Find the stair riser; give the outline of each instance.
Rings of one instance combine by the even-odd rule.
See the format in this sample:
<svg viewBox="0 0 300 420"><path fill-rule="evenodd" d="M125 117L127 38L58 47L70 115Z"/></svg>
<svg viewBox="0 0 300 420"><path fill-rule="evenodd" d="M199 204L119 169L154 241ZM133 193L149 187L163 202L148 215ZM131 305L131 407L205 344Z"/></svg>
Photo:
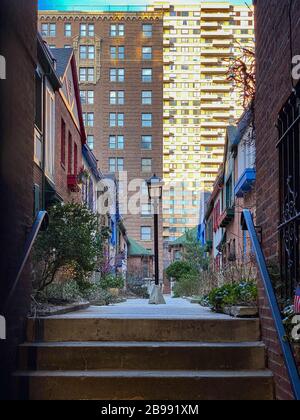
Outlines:
<svg viewBox="0 0 300 420"><path fill-rule="evenodd" d="M126 378L72 377L40 377L22 378L19 385L23 388L22 395L18 397L34 400L175 400L196 400L200 401L207 400L272 400L274 396L272 379L263 377L227 378L190 378L180 377L162 378L158 377L144 378L134 377Z"/></svg>
<svg viewBox="0 0 300 420"><path fill-rule="evenodd" d="M188 347L188 343L185 347L108 347L45 347L20 347L20 370L104 370L141 370L145 369L150 370L259 370L265 368L265 351L263 347L203 347L198 348L194 347Z"/></svg>
<svg viewBox="0 0 300 420"><path fill-rule="evenodd" d="M251 342L260 340L259 320L212 320L152 319L46 319L36 320L30 319L28 322L27 341L31 342L42 341L46 342L91 341L178 341L196 341L221 343L222 342Z"/></svg>

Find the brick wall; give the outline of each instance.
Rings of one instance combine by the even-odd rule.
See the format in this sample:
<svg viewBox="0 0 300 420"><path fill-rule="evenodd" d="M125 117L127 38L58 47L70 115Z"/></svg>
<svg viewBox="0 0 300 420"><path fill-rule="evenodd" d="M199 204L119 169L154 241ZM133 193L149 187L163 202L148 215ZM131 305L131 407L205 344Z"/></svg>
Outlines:
<svg viewBox="0 0 300 420"><path fill-rule="evenodd" d="M72 139L72 150L73 162L72 167L74 164L74 145L76 142L77 148L77 152L78 172L83 164L82 159L82 147L81 136L68 109L59 92L56 92L56 103L55 107L56 111L56 126L55 130L56 134L55 141L56 141L55 162L55 187L57 192L65 202L81 202L81 192L71 192L68 188L67 182L68 168L68 137L70 132ZM62 166L61 157L61 124L63 118L66 127L65 148L66 164Z"/></svg>
<svg viewBox="0 0 300 420"><path fill-rule="evenodd" d="M16 270L21 257L27 232L32 225L33 203L33 172L32 168L33 150L34 116L34 74L36 63L36 0L2 0L0 4L0 54L6 58L7 70L7 80L0 80L0 177L1 181L0 186L0 234L1 242L0 265L1 274L0 283L0 304L1 308L16 275ZM15 366L16 345L23 340L23 323L29 307L31 286L29 273L26 269L6 315L8 328L6 341L0 343L1 354L0 361L0 397L8 396L8 388L9 373Z"/></svg>
<svg viewBox="0 0 300 420"><path fill-rule="evenodd" d="M263 249L268 262L278 258L278 250L279 246L277 228L279 221L279 176L278 153L276 146L278 139L278 133L275 125L277 121L278 113L292 92L291 75L290 67L291 61L289 31L289 0L256 0L256 35L257 47L256 51L257 59L257 94L255 108L255 115L257 139L257 224L263 228ZM261 289L260 298L260 306L262 322L262 331L264 340L268 347L269 365L275 374L277 394L278 399L292 399L291 391L273 322L263 291ZM292 29L293 55L300 55L300 10L298 1L293 1L292 16Z"/></svg>

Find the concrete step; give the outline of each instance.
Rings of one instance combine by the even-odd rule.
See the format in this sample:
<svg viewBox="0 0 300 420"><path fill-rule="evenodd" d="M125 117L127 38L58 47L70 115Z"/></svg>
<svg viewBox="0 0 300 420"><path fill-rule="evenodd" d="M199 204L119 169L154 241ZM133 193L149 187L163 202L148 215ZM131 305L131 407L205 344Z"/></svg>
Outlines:
<svg viewBox="0 0 300 420"><path fill-rule="evenodd" d="M22 393L18 398L37 400L136 400L140 399L149 400L196 400L200 401L207 400L274 400L274 394L272 373L265 371L238 372L234 371L113 371L75 371L65 372L53 371L33 372L35 373L21 372L16 374L17 384Z"/></svg>
<svg viewBox="0 0 300 420"><path fill-rule="evenodd" d="M56 317L32 319L28 319L27 338L27 342L46 342L109 341L144 341L166 342L175 341L197 341L215 343L228 342L251 342L260 341L260 327L258 319L233 319L225 317L221 319L209 318L201 319L183 318L144 318L74 318L64 317Z"/></svg>
<svg viewBox="0 0 300 420"><path fill-rule="evenodd" d="M258 342L250 343L224 343L220 344L191 342L92 342L80 343L76 342L62 343L51 343L28 343L20 346L19 370L66 370L140 370L144 369L153 370L254 370L265 369L265 348L263 344Z"/></svg>

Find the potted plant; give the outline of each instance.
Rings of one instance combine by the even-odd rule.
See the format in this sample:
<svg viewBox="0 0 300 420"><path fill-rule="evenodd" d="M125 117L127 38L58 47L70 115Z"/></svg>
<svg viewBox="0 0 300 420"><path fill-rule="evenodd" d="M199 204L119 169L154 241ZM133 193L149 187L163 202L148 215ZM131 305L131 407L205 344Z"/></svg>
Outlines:
<svg viewBox="0 0 300 420"><path fill-rule="evenodd" d="M77 178L78 182L78 184L79 184L83 185L82 184L86 183L87 179L88 181L89 176L89 172L82 166L79 171Z"/></svg>

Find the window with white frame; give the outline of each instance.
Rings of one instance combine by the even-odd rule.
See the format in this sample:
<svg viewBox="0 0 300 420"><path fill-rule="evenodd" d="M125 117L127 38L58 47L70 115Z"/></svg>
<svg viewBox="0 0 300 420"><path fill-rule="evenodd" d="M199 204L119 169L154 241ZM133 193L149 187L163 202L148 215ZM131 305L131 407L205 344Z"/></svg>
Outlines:
<svg viewBox="0 0 300 420"><path fill-rule="evenodd" d="M43 37L56 37L56 24L54 23L42 23L41 26L41 32Z"/></svg>
<svg viewBox="0 0 300 420"><path fill-rule="evenodd" d="M110 113L109 116L109 121L110 127L124 127L124 113Z"/></svg>
<svg viewBox="0 0 300 420"><path fill-rule="evenodd" d="M94 91L92 90L81 90L80 92L80 96L82 105L94 105Z"/></svg>
<svg viewBox="0 0 300 420"><path fill-rule="evenodd" d="M80 45L80 59L83 60L94 60L95 58L95 46L93 45Z"/></svg>
<svg viewBox="0 0 300 420"><path fill-rule="evenodd" d="M113 173L120 172L124 170L124 158L109 158L109 172Z"/></svg>
<svg viewBox="0 0 300 420"><path fill-rule="evenodd" d="M150 46L145 46L143 47L142 48L142 59L145 60L152 60L152 47Z"/></svg>
<svg viewBox="0 0 300 420"><path fill-rule="evenodd" d="M110 29L110 36L113 37L124 37L125 35L125 28L124 24L111 24Z"/></svg>
<svg viewBox="0 0 300 420"><path fill-rule="evenodd" d="M151 38L153 33L153 29L152 24L143 24L142 27L143 36L146 38Z"/></svg>
<svg viewBox="0 0 300 420"><path fill-rule="evenodd" d="M85 113L87 112L83 113L83 117L85 126L88 127L94 127L94 113L92 112Z"/></svg>
<svg viewBox="0 0 300 420"><path fill-rule="evenodd" d="M65 23L64 28L64 33L65 37L71 37L72 35L72 24L70 23Z"/></svg>
<svg viewBox="0 0 300 420"><path fill-rule="evenodd" d="M123 83L125 80L125 69L121 68L117 69L118 68L111 68L110 71L110 82L116 82Z"/></svg>
<svg viewBox="0 0 300 420"><path fill-rule="evenodd" d="M147 83L151 83L152 81L152 69L148 68L144 68L143 70L142 68L142 82Z"/></svg>
<svg viewBox="0 0 300 420"><path fill-rule="evenodd" d="M95 26L96 25L92 24L81 23L80 26L80 36L83 37L94 37L95 35Z"/></svg>
<svg viewBox="0 0 300 420"><path fill-rule="evenodd" d="M123 150L125 145L124 140L124 136L122 135L111 135L109 138L109 148L112 149Z"/></svg>
<svg viewBox="0 0 300 420"><path fill-rule="evenodd" d="M91 134L87 135L87 143L90 149L93 150L94 148L94 135L89 135Z"/></svg>
<svg viewBox="0 0 300 420"><path fill-rule="evenodd" d="M142 105L152 105L152 91L142 91Z"/></svg>
<svg viewBox="0 0 300 420"><path fill-rule="evenodd" d="M141 168L143 173L151 173L152 171L152 159L150 158L142 158L141 163Z"/></svg>
<svg viewBox="0 0 300 420"><path fill-rule="evenodd" d="M80 82L89 82L93 83L95 79L95 71L93 67L80 67L79 72L79 78Z"/></svg>
<svg viewBox="0 0 300 420"><path fill-rule="evenodd" d="M152 126L152 114L150 113L143 113L142 116L142 127L145 128L151 128Z"/></svg>
<svg viewBox="0 0 300 420"><path fill-rule="evenodd" d="M151 241L152 239L152 228L147 226L142 226L141 229L141 240L144 241Z"/></svg>
<svg viewBox="0 0 300 420"><path fill-rule="evenodd" d="M123 91L110 91L110 105L124 105L125 101L125 92Z"/></svg>
<svg viewBox="0 0 300 420"><path fill-rule="evenodd" d="M141 139L141 148L144 150L152 150L152 136L150 135L143 135Z"/></svg>

